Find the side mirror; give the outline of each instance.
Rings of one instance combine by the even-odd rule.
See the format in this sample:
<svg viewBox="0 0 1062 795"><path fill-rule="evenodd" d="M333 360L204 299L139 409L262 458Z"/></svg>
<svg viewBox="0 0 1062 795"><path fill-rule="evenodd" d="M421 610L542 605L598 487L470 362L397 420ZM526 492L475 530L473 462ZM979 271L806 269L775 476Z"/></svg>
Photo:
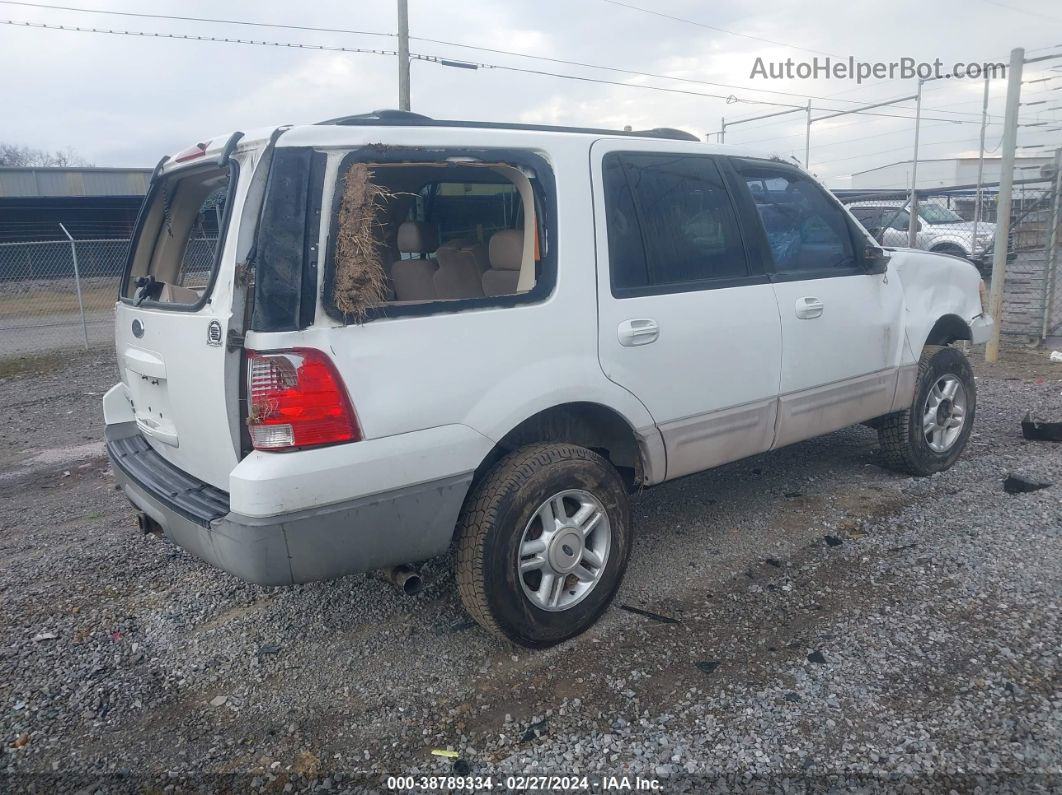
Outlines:
<svg viewBox="0 0 1062 795"><path fill-rule="evenodd" d="M871 245L867 245L864 250L863 257L864 267L867 274L881 274L886 272L889 259L889 254L883 249L877 246Z"/></svg>

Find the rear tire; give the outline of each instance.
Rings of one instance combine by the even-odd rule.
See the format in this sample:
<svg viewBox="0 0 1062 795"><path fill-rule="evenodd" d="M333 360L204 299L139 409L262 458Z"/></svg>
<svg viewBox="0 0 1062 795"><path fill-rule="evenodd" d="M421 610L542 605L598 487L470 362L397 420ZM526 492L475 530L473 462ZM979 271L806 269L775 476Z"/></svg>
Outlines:
<svg viewBox="0 0 1062 795"><path fill-rule="evenodd" d="M972 429L976 411L976 387L971 366L963 353L955 348L926 345L919 362L914 399L909 409L880 418L878 430L883 459L886 467L917 476L925 476L950 468L962 453Z"/></svg>
<svg viewBox="0 0 1062 795"><path fill-rule="evenodd" d="M459 518L456 578L461 599L468 612L484 629L525 647L542 648L554 645L588 630L609 606L624 574L630 552L631 532L627 494L621 476L607 460L586 448L568 444L533 444L505 456L486 475L468 497Z"/></svg>

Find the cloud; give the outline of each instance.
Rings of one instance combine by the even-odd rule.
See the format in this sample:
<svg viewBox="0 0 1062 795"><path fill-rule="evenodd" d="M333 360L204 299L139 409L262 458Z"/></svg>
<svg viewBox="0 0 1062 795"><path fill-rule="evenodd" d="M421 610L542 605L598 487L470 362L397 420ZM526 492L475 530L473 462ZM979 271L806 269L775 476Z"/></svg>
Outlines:
<svg viewBox="0 0 1062 795"><path fill-rule="evenodd" d="M737 120L785 109L776 105L728 104L724 99L644 90L629 86L650 85L800 106L810 93L817 108L842 108L914 93L911 82L879 81L858 86L847 80L749 80L753 59L812 58L813 53L686 24L595 0L521 0L437 3L410 0L412 35L739 86L731 88L621 74L413 40L412 51L511 67L576 74L630 85L607 85L494 69L465 70L413 62L413 109L440 117L611 127L681 127L702 136L728 119L727 143L744 143L784 157L803 158L805 117L800 112L740 125ZM50 149L72 146L97 165L152 165L160 156L214 132L290 122L302 122L397 105L396 58L387 57L0 27L0 69L5 76L4 141ZM833 0L813 6L791 0L764 6L733 2L707 4L693 0L640 1L647 8L806 49L887 61L904 55L927 60L1005 60L1010 46L1039 47L1058 43L1049 25L1032 13L1053 13L1046 0L1024 3L1025 14L985 3L958 6L898 0L886 9ZM294 5L278 0L207 2L203 0L113 0L110 8L392 32L396 26L393 0L327 1ZM913 134L910 121L867 115L816 123L812 133L812 169L833 182L843 182L847 173L906 158ZM392 49L394 38L141 19L6 7L7 17L62 24ZM925 156L941 157L977 149L981 81L951 81L926 87L926 115L974 122L923 127ZM993 83L991 143L999 140L1004 82ZM1057 118L1031 107L1025 112L1036 118ZM1032 127L1022 134L1038 142ZM907 116L911 110L881 110Z"/></svg>

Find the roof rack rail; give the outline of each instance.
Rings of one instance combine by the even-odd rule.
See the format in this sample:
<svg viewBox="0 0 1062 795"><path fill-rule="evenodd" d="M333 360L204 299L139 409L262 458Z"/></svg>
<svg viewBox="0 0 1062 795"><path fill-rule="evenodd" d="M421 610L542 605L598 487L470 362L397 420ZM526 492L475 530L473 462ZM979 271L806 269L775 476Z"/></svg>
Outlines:
<svg viewBox="0 0 1062 795"><path fill-rule="evenodd" d="M434 121L431 117L409 111L394 109L378 109L365 113L345 116L318 122L319 125L354 125L364 123L380 122L390 124L407 124L414 125Z"/></svg>
<svg viewBox="0 0 1062 795"><path fill-rule="evenodd" d="M662 128L652 128L647 130L631 131L625 133L633 136L644 137L652 137L699 142L700 140L697 136L683 130L672 128L660 127Z"/></svg>
<svg viewBox="0 0 1062 795"><path fill-rule="evenodd" d="M319 125L362 126L424 126L519 130L553 132L592 134L658 138L699 142L699 138L691 133L673 128L656 128L645 130L619 130L560 126L533 124L435 119L415 112L390 109L380 109L366 113L344 116L318 122Z"/></svg>

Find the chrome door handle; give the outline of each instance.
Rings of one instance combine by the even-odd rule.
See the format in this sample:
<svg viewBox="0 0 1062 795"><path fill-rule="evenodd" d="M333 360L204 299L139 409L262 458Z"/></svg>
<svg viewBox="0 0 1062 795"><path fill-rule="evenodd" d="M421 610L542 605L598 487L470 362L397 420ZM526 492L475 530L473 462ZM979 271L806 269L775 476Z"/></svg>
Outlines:
<svg viewBox="0 0 1062 795"><path fill-rule="evenodd" d="M655 320L646 318L622 321L619 325L617 331L619 341L622 346L631 347L653 343L659 336L659 327Z"/></svg>
<svg viewBox="0 0 1062 795"><path fill-rule="evenodd" d="M802 319L811 319L819 317L823 314L824 308L822 301L814 297L803 297L796 300L795 307L795 313L797 318Z"/></svg>

